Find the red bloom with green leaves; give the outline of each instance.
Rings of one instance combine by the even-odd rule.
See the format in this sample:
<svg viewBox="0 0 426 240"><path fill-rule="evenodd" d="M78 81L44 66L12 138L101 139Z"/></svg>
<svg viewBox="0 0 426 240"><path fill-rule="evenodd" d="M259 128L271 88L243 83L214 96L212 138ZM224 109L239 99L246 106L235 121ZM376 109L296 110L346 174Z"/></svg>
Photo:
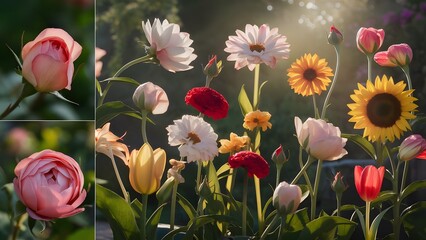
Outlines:
<svg viewBox="0 0 426 240"><path fill-rule="evenodd" d="M254 175L260 179L266 177L269 173L269 165L265 159L263 157L256 153L248 151L242 151L233 155L228 158L228 162L231 168L236 168L241 167L246 169L250 178Z"/></svg>
<svg viewBox="0 0 426 240"><path fill-rule="evenodd" d="M185 98L186 105L190 105L202 113L211 118L215 120L218 120L226 117L228 113L229 105L225 98L218 92L208 87L196 87L190 90L189 90Z"/></svg>

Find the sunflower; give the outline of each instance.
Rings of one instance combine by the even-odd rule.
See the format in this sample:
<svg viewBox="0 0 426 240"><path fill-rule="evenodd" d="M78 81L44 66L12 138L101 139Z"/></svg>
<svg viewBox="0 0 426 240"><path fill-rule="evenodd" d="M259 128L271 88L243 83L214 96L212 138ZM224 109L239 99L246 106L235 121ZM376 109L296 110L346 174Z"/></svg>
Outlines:
<svg viewBox="0 0 426 240"><path fill-rule="evenodd" d="M287 76L289 77L288 81L291 89L294 89L294 92L303 96L309 96L315 93L320 95L322 91L326 90L331 81L329 77L333 76L332 69L328 67L325 59L320 59L317 54L312 55L310 54L305 54L304 56L292 63L291 67L287 70L288 72Z"/></svg>
<svg viewBox="0 0 426 240"><path fill-rule="evenodd" d="M416 118L412 113L418 106L412 102L418 99L411 96L413 90L408 90L404 91L406 84L401 81L395 84L391 76L388 80L385 74L382 78L376 77L374 85L369 79L365 87L358 83L358 88L350 97L355 103L347 104L351 111L349 113L352 117L348 122L355 122L354 129L364 129L364 137L368 137L368 141L379 141L384 142L387 140L393 142L396 136L398 140L404 131L412 130L407 120Z"/></svg>

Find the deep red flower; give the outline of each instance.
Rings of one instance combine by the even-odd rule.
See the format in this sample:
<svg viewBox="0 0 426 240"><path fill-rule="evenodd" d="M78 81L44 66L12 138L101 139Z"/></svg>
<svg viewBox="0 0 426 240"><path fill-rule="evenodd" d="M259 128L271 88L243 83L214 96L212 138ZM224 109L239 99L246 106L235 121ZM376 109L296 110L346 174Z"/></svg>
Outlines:
<svg viewBox="0 0 426 240"><path fill-rule="evenodd" d="M247 151L242 151L233 155L228 158L228 162L231 168L244 167L247 171L249 176L252 177L255 175L260 179L266 177L269 173L269 165L265 159L261 156L260 155L253 152Z"/></svg>
<svg viewBox="0 0 426 240"><path fill-rule="evenodd" d="M357 191L360 197L365 201L371 201L375 200L378 196L380 192L384 176L385 168L382 166L377 169L374 165L369 165L364 168L360 166L355 166L354 171L354 179Z"/></svg>
<svg viewBox="0 0 426 240"><path fill-rule="evenodd" d="M185 98L186 105L190 105L202 113L211 118L215 120L218 120L226 117L228 113L229 105L225 98L218 92L210 88L206 87L196 87L190 90L189 90Z"/></svg>
<svg viewBox="0 0 426 240"><path fill-rule="evenodd" d="M426 150L424 151L418 155L417 154L416 158L426 160Z"/></svg>

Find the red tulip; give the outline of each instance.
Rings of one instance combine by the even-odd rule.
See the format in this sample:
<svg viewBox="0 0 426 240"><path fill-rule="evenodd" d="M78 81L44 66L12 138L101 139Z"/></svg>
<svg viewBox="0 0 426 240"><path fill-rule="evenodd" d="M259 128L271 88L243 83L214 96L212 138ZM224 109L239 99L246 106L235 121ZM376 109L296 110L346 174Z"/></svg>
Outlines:
<svg viewBox="0 0 426 240"><path fill-rule="evenodd" d="M355 166L354 171L354 175L355 185L359 195L364 201L369 202L375 200L378 196L380 192L384 176L385 168L382 166L377 169L374 165L369 165L364 168L360 166Z"/></svg>

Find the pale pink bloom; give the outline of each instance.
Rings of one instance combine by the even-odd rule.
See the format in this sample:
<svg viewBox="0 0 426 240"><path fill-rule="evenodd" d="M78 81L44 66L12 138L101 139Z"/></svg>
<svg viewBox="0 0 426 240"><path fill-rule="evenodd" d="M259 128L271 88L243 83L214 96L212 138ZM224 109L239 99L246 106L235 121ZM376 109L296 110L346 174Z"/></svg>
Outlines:
<svg viewBox="0 0 426 240"><path fill-rule="evenodd" d="M419 155L424 151L426 150L426 140L422 136L418 134L413 134L415 135L411 135L405 139L404 140L401 144L399 148L399 152L398 155L400 159L404 161L408 161L415 158Z"/></svg>
<svg viewBox="0 0 426 240"><path fill-rule="evenodd" d="M68 33L61 29L51 28L47 28L40 33L34 40L27 43L22 50L22 57L23 61L22 74L25 79L39 92L51 92L61 90L65 88L70 90L74 71L74 66L73 62L78 58L81 53L82 49L81 45L74 41L72 37Z"/></svg>
<svg viewBox="0 0 426 240"><path fill-rule="evenodd" d="M20 127L15 127L8 132L6 137L7 147L8 151L14 154L21 156L26 156L32 153L36 147L36 141L32 133L25 129Z"/></svg>
<svg viewBox="0 0 426 240"><path fill-rule="evenodd" d="M283 215L290 214L295 212L299 206L302 200L302 192L299 186L291 184L286 183L288 182L282 181L284 182L279 183L274 192L272 197L273 205L281 215Z"/></svg>
<svg viewBox="0 0 426 240"><path fill-rule="evenodd" d="M303 123L299 117L295 117L295 124L296 132L299 143L309 154L318 159L331 161L339 159L348 153L344 148L347 141L347 139L341 137L341 133L339 128L334 126L330 123L328 123L321 119L317 119L309 118Z"/></svg>
<svg viewBox="0 0 426 240"><path fill-rule="evenodd" d="M185 114L180 120L174 120L174 125L169 125L166 129L168 132L168 141L170 146L179 146L180 157L187 157L187 162L198 161L206 161L213 160L218 154L217 140L218 136L214 131L210 124L204 121L202 118Z"/></svg>
<svg viewBox="0 0 426 240"><path fill-rule="evenodd" d="M100 48L96 47L95 50L95 77L99 77L101 75L102 65L103 67L103 62L99 60L104 56L105 56L107 52L104 50Z"/></svg>
<svg viewBox="0 0 426 240"><path fill-rule="evenodd" d="M50 220L69 217L84 211L84 208L77 208L82 204L86 197L86 192L83 188L84 182L84 177L79 165L73 158L62 153L50 150L43 150L43 151L35 153L19 162L14 171L16 176L13 182L15 191L18 197L27 208L27 211L31 218L39 220Z"/></svg>
<svg viewBox="0 0 426 240"><path fill-rule="evenodd" d="M365 54L372 54L376 52L382 45L384 40L385 34L384 30L382 29L368 28L361 27L357 33L356 40L358 49Z"/></svg>
<svg viewBox="0 0 426 240"><path fill-rule="evenodd" d="M178 24L169 23L166 19L161 23L159 19L155 18L152 27L150 21L142 22L142 27L150 46L150 53L154 55L161 65L167 70L171 72L184 71L194 68L188 65L196 59L197 55L193 54L194 49L190 47L193 41L188 33L184 32L180 32L180 28Z"/></svg>
<svg viewBox="0 0 426 240"><path fill-rule="evenodd" d="M273 69L276 65L278 59L287 59L290 51L290 44L286 43L287 38L278 33L278 28L270 28L269 26L264 24L260 26L247 24L244 32L240 30L236 30L237 36L229 36L226 42L227 47L223 50L231 54L227 58L228 61L235 61L235 69L238 70L246 66L252 71L257 64L264 63Z"/></svg>
<svg viewBox="0 0 426 240"><path fill-rule="evenodd" d="M147 82L138 86L134 92L133 97L133 101L135 105L142 109L152 112L152 114L161 114L167 111L169 105L169 101L166 93L160 86L156 85L151 82Z"/></svg>
<svg viewBox="0 0 426 240"><path fill-rule="evenodd" d="M128 165L129 153L128 147L124 144L117 141L123 139L110 132L110 123L107 123L101 128L96 129L95 133L96 151L107 155L110 159L114 159L114 156L121 158L126 165Z"/></svg>
<svg viewBox="0 0 426 240"><path fill-rule="evenodd" d="M383 51L375 53L374 60L381 66L390 67L394 67L398 66L403 67L409 64L413 58L413 54L412 50L408 44L402 43L403 44L398 44L392 45L389 47L387 51Z"/></svg>

